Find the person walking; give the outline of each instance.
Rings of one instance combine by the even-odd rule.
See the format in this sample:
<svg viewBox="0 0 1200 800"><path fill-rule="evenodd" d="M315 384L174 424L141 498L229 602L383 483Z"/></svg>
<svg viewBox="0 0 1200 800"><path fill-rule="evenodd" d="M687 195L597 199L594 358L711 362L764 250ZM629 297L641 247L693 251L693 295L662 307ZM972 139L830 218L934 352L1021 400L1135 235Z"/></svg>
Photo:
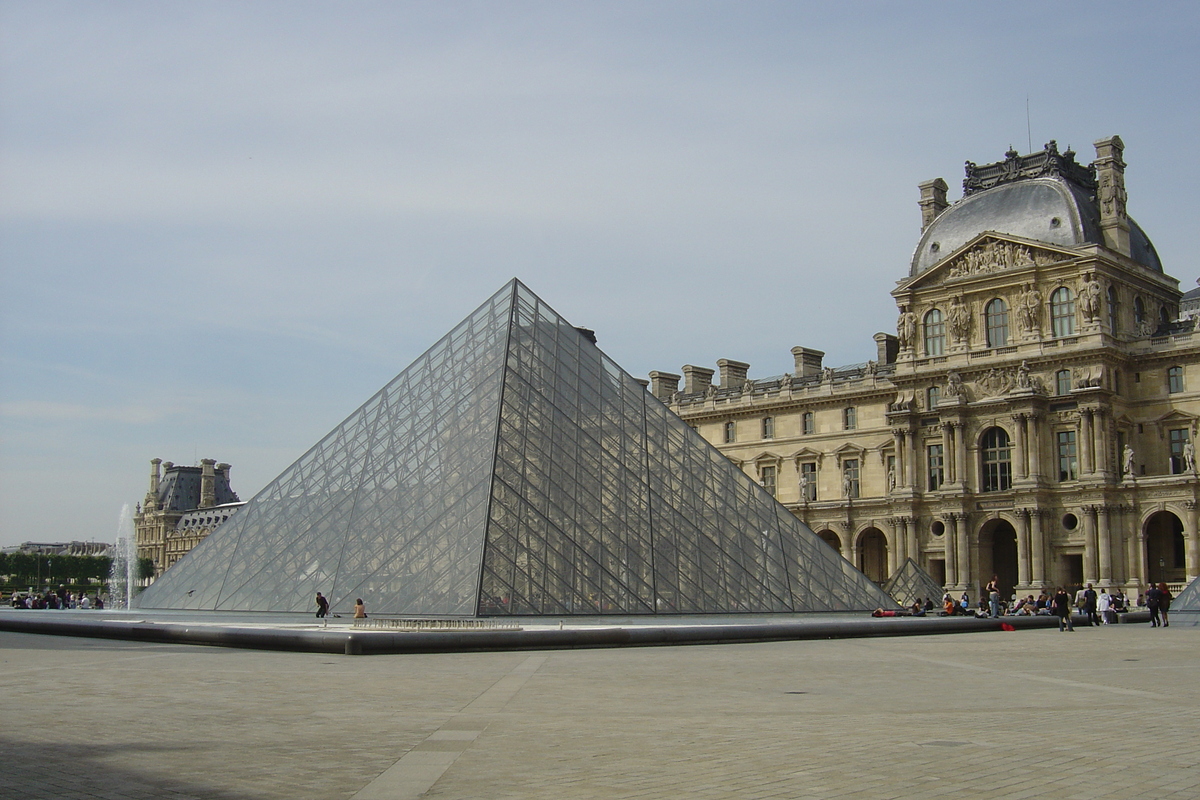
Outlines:
<svg viewBox="0 0 1200 800"><path fill-rule="evenodd" d="M1088 626L1099 626L1101 623L1097 611L1098 598L1092 584L1088 583L1084 591L1084 609L1088 622Z"/></svg>
<svg viewBox="0 0 1200 800"><path fill-rule="evenodd" d="M321 592L316 592L315 600L317 607L316 618L325 618L329 611L329 601L323 596Z"/></svg>
<svg viewBox="0 0 1200 800"><path fill-rule="evenodd" d="M1151 615L1151 627L1159 627L1161 623L1160 612L1160 608L1161 592L1157 585L1152 584L1145 595L1145 603Z"/></svg>
<svg viewBox="0 0 1200 800"><path fill-rule="evenodd" d="M1097 601L1097 610L1101 618L1102 623L1106 625L1115 622L1115 613L1112 609L1112 598L1105 589L1102 589Z"/></svg>
<svg viewBox="0 0 1200 800"><path fill-rule="evenodd" d="M1168 614L1173 596L1166 583L1160 582L1158 588L1160 593L1159 602L1159 609L1162 620L1163 627L1169 626L1169 618Z"/></svg>
<svg viewBox="0 0 1200 800"><path fill-rule="evenodd" d="M1072 611L1071 597L1062 587L1058 587L1052 601L1053 612L1059 619L1059 631L1067 630L1073 632L1073 626L1071 617Z"/></svg>

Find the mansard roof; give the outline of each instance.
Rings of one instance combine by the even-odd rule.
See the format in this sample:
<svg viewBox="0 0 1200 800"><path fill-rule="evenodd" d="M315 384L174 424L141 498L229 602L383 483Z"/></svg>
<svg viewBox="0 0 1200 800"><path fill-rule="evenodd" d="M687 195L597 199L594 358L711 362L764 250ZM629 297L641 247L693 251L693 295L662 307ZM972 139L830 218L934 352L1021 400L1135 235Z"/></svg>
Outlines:
<svg viewBox="0 0 1200 800"><path fill-rule="evenodd" d="M1042 152L1023 156L1010 149L1004 161L981 166L967 162L963 198L944 211L925 229L912 258L909 276L916 276L941 263L964 244L982 232L991 231L1069 248L1104 242L1100 228L1094 168L1076 164L1073 152L1058 153L1056 144L1051 140ZM1130 218L1131 259L1160 274L1163 269L1154 247L1142 229Z"/></svg>

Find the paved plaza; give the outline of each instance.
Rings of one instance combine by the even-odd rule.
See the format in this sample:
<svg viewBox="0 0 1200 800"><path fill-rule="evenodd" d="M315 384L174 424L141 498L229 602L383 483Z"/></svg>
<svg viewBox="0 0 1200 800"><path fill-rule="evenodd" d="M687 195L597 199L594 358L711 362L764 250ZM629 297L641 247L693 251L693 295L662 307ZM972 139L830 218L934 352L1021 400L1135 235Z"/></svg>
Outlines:
<svg viewBox="0 0 1200 800"><path fill-rule="evenodd" d="M0 800L95 798L530 798L1044 798L1061 800L1200 798L1200 627L1120 625L1061 634L1053 630L704 646L379 656L337 656L0 633Z"/></svg>

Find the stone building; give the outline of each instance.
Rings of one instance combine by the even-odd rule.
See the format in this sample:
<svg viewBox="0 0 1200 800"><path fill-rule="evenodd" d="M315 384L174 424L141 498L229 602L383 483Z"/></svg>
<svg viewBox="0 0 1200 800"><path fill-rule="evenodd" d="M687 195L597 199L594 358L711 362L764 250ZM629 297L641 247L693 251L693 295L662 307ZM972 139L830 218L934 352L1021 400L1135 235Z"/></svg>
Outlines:
<svg viewBox="0 0 1200 800"><path fill-rule="evenodd" d="M822 351L795 346L793 373L750 380L747 363L721 358L717 371L689 364L678 374L651 372L650 390L872 579L882 582L910 556L951 591L973 594L995 573L1007 593L1034 594L1043 587L1086 583L1137 595L1150 581L1180 584L1200 573L1198 488L1193 449L1200 406L1200 337L1184 317L1177 280L1165 274L1150 239L1126 212L1124 145L1116 136L1095 143L1096 159L1086 167L1053 142L1029 156L1010 151L997 164L967 164L962 198L951 204L941 178L920 184L921 235L905 277L892 292L899 310L897 334L877 333L875 360L836 368L824 367Z"/></svg>
<svg viewBox="0 0 1200 800"><path fill-rule="evenodd" d="M151 558L156 578L193 548L243 504L232 490L229 481L230 465L203 458L198 466L181 466L155 458L151 462L150 486L143 503L138 505L134 519L138 558Z"/></svg>

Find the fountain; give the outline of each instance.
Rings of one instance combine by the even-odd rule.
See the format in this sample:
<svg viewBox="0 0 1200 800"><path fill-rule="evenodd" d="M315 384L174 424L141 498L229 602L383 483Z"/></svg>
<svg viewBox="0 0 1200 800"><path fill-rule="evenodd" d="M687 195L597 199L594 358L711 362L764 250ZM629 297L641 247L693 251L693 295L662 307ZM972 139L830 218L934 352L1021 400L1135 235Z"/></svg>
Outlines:
<svg viewBox="0 0 1200 800"><path fill-rule="evenodd" d="M119 521L116 541L112 553L112 563L109 576L109 607L113 609L129 610L134 593L135 576L137 557L132 512L127 502L122 508Z"/></svg>

